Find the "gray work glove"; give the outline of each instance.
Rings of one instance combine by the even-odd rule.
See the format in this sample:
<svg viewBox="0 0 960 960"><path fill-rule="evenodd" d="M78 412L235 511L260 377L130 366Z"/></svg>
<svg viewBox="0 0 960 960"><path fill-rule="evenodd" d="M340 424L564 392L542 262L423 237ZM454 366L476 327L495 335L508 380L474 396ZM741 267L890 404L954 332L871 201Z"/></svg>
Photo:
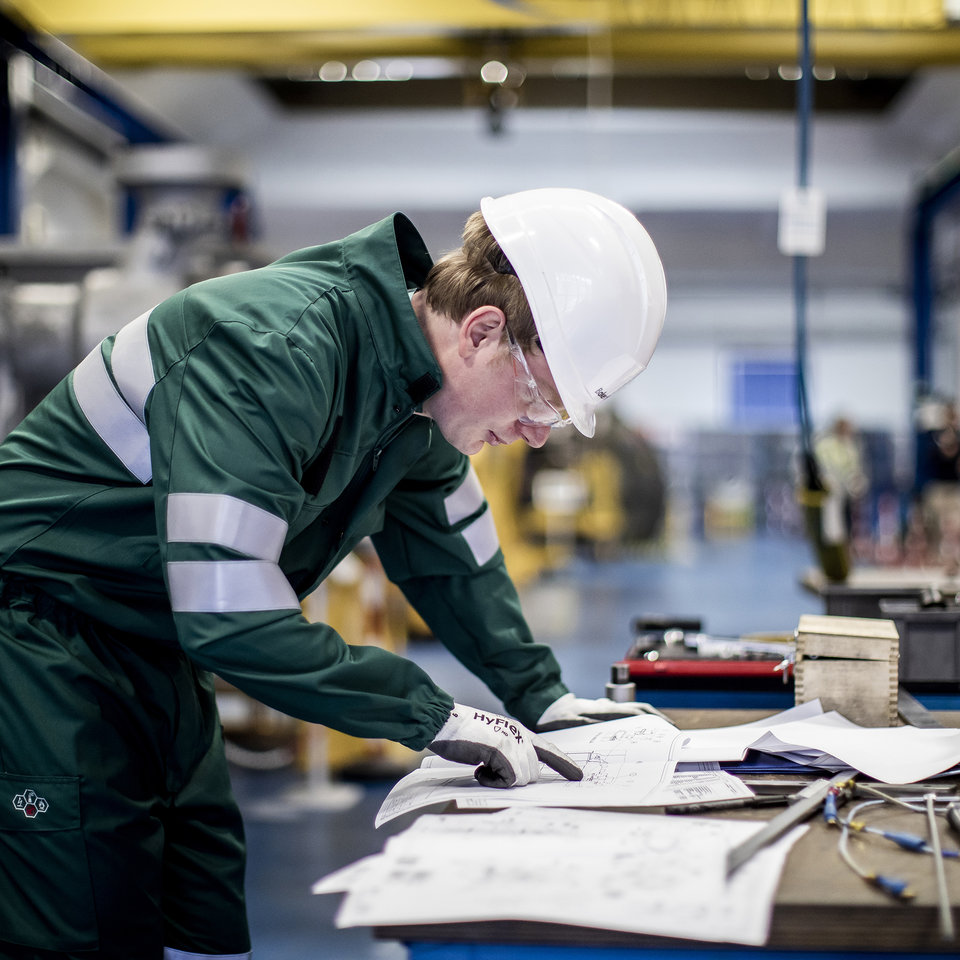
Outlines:
<svg viewBox="0 0 960 960"><path fill-rule="evenodd" d="M637 701L619 702L607 698L593 699L578 698L572 693L568 693L558 699L547 708L536 723L535 729L539 732L561 729L606 720L618 719L645 714L657 716L673 724L666 716L649 704Z"/></svg>
<svg viewBox="0 0 960 960"><path fill-rule="evenodd" d="M450 716L428 747L442 758L459 763L478 765L474 775L482 786L503 788L528 784L538 778L541 761L568 780L579 781L583 775L581 769L548 741L536 735L514 720L486 711L455 704Z"/></svg>

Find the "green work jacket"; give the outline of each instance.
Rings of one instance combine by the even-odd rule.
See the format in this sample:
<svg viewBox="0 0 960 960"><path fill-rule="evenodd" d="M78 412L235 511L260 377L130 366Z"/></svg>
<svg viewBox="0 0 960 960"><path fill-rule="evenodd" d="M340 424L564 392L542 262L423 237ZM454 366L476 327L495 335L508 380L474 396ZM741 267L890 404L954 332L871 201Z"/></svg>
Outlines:
<svg viewBox="0 0 960 960"><path fill-rule="evenodd" d="M399 213L340 241L297 251L263 268L197 283L156 306L98 345L0 445L0 575L25 577L44 591L139 644L180 645L193 660L263 702L291 715L365 737L385 737L421 749L447 718L453 700L412 662L371 645L349 645L330 626L306 620L299 604L358 542L370 535L386 569L438 638L528 726L565 691L553 653L531 637L497 543L490 511L468 459L448 444L420 406L440 385L441 373L409 302L432 263L413 225Z"/></svg>

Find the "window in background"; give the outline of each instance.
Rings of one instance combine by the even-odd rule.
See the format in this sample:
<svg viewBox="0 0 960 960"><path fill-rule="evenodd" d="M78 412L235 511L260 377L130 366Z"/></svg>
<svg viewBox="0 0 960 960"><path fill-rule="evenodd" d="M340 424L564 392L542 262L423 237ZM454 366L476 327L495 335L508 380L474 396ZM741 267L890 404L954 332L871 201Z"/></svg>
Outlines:
<svg viewBox="0 0 960 960"><path fill-rule="evenodd" d="M795 364L787 360L744 360L734 360L732 367L732 422L735 427L772 429L793 427L797 421L797 374Z"/></svg>

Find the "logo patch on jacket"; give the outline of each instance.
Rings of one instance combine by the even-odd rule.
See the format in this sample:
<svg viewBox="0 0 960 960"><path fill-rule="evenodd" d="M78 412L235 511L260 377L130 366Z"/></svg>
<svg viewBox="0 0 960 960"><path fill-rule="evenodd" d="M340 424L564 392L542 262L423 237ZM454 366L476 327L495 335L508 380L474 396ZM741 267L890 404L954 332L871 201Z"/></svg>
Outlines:
<svg viewBox="0 0 960 960"><path fill-rule="evenodd" d="M47 800L37 795L35 791L31 789L27 789L20 794L14 796L12 801L15 809L20 810L26 818L32 819L47 811L49 807Z"/></svg>

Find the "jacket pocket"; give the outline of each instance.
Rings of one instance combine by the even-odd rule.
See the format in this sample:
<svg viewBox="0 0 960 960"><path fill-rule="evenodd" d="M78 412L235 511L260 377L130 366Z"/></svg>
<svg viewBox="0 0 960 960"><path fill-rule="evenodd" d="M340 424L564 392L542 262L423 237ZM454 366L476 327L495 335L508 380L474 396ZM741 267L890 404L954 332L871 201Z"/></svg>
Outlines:
<svg viewBox="0 0 960 960"><path fill-rule="evenodd" d="M98 933L88 861L80 810L79 777L34 777L0 773L0 939L37 949L62 951L92 949L98 946Z"/></svg>

